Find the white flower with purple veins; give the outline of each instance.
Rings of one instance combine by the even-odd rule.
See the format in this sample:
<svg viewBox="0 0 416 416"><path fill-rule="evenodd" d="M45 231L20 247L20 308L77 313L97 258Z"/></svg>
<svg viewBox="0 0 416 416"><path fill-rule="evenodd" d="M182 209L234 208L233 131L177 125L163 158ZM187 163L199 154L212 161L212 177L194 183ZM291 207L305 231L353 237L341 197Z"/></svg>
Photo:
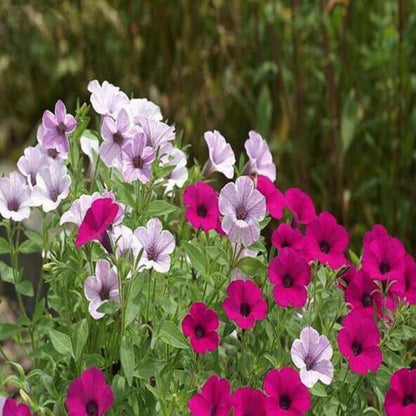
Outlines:
<svg viewBox="0 0 416 416"><path fill-rule="evenodd" d="M36 176L39 170L50 162L50 158L48 158L39 146L35 147L30 146L24 150L24 154L18 159L17 166L20 172L27 178L29 186L36 186Z"/></svg>
<svg viewBox="0 0 416 416"><path fill-rule="evenodd" d="M111 235L111 239L113 243L117 257L121 257L128 254L133 260L137 257L141 249L141 246L137 238L129 227L120 224L114 227Z"/></svg>
<svg viewBox="0 0 416 416"><path fill-rule="evenodd" d="M58 100L55 106L55 114L48 110L45 111L42 118L42 123L41 127L38 131L38 139L40 144L46 149L54 149L59 153L68 153L69 147L68 134L74 131L77 125L75 118L71 114L67 114L65 104L60 100Z"/></svg>
<svg viewBox="0 0 416 416"><path fill-rule="evenodd" d="M319 334L316 330L311 327L306 327L301 331L300 338L294 341L291 348L291 356L294 363L300 370L300 377L303 384L309 388L313 387L318 380L327 385L330 384L333 378L333 366L330 360L333 354L333 350L327 337Z"/></svg>
<svg viewBox="0 0 416 416"><path fill-rule="evenodd" d="M146 137L143 132L139 132L129 141L125 145L122 150L121 164L121 168L124 180L129 183L138 180L143 183L147 183L152 177L152 163L155 159L156 153L152 147L146 145Z"/></svg>
<svg viewBox="0 0 416 416"><path fill-rule="evenodd" d="M139 131L138 127L133 125L130 120L126 110L122 109L115 120L111 117L105 116L101 127L101 134L104 140L100 147L99 153L101 158L107 166L119 166L121 159L122 147Z"/></svg>
<svg viewBox="0 0 416 416"><path fill-rule="evenodd" d="M118 277L115 268L110 268L110 263L106 260L98 260L95 269L95 276L90 276L85 280L84 287L84 292L86 297L89 302L89 311L92 317L97 320L102 318L105 314L98 311L99 307L110 300L116 302L120 301L119 296Z"/></svg>
<svg viewBox="0 0 416 416"><path fill-rule="evenodd" d="M260 134L252 130L249 133L249 139L245 143L245 148L250 161L245 165L244 174L256 174L267 176L273 183L276 179L276 168L273 162L272 154L266 141L262 138Z"/></svg>
<svg viewBox="0 0 416 416"><path fill-rule="evenodd" d="M209 149L209 158L204 167L203 174L207 177L216 171L223 173L230 180L234 175L234 165L236 161L235 156L230 144L226 142L225 138L216 130L205 132L204 137Z"/></svg>
<svg viewBox="0 0 416 416"><path fill-rule="evenodd" d="M148 220L146 227L138 227L134 232L134 234L137 238L143 249L143 252L139 262L139 268L151 269L152 267L156 272L165 273L169 271L171 262L170 255L174 250L175 246L175 237L168 231L162 229L162 222L157 218Z"/></svg>
<svg viewBox="0 0 416 416"><path fill-rule="evenodd" d="M165 194L169 194L173 191L174 187L182 188L184 184L188 178L188 171L186 167L187 161L186 154L182 151L176 148L172 147L168 154L164 155L161 159L162 165L164 167L171 166L175 167L164 178L166 182L165 185Z"/></svg>
<svg viewBox="0 0 416 416"><path fill-rule="evenodd" d="M57 160L50 164L43 166L38 172L36 176L36 185L32 190L32 204L35 206L42 206L42 208L46 213L55 210L68 195L70 190L71 178L68 174L66 166L61 161Z"/></svg>
<svg viewBox="0 0 416 416"><path fill-rule="evenodd" d="M128 105L124 107L127 111L131 117L135 124L140 124L140 119L141 117L158 121L162 121L162 115L160 109L160 107L155 104L151 101L146 98L139 98L135 99L131 99Z"/></svg>
<svg viewBox="0 0 416 416"><path fill-rule="evenodd" d="M98 139L88 132L88 137L86 132L80 137L80 144L82 152L87 156L89 160L89 164L87 170L87 177L91 179L93 178L95 171L97 159L97 155L99 154L99 143Z"/></svg>
<svg viewBox="0 0 416 416"><path fill-rule="evenodd" d="M129 104L129 100L126 94L119 90L121 89L108 82L104 81L101 86L97 80L93 80L88 85L88 91L92 94L90 98L91 103L94 109L98 114L115 118L123 107Z"/></svg>
<svg viewBox="0 0 416 416"><path fill-rule="evenodd" d="M6 219L11 219L18 222L28 218L31 212L30 208L31 206L31 191L26 181L26 178L16 171L10 173L9 177L0 178L0 215Z"/></svg>
<svg viewBox="0 0 416 416"><path fill-rule="evenodd" d="M237 179L235 183L229 183L224 186L219 195L219 207L220 213L224 216L222 220L222 227L228 238L233 243L241 243L246 247L258 240L260 236L260 229L259 222L265 217L266 211L266 205L264 196L254 188L254 182L247 176L242 176Z"/></svg>
<svg viewBox="0 0 416 416"><path fill-rule="evenodd" d="M158 152L158 156L160 157L167 153L167 152L171 147L169 142L175 139L175 126L170 126L163 122L143 117L138 117L139 126L143 129L144 134L146 135L147 141L147 146L151 146L154 150Z"/></svg>

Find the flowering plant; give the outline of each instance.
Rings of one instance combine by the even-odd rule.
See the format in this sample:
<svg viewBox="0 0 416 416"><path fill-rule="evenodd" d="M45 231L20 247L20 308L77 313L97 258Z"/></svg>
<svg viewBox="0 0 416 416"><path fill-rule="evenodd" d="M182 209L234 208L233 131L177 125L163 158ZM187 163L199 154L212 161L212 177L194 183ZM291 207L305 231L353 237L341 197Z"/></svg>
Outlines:
<svg viewBox="0 0 416 416"><path fill-rule="evenodd" d="M92 81L89 85L91 108L87 105L78 106L73 117L59 100L53 112L46 110L37 134L38 144L25 150L13 172L0 180L0 211L5 238L0 239L0 250L11 262L0 262L1 279L14 286L21 315L15 322L0 322L0 351L4 364L2 415L166 415L222 416L386 414L390 416L416 414L416 370L412 370L415 329L412 305L416 303L416 263L403 244L379 224L364 235L361 255L348 250L349 232L328 212L317 212L311 197L296 187L283 192L275 186L276 171L267 142L256 131L250 131L244 146L247 154L236 163L235 153L219 131L205 132L209 161L187 168L186 154L174 127L164 122L159 107L146 99L130 99L117 87L107 82ZM41 275L35 287L20 266L20 255L39 252L42 260ZM22 349L29 360L24 368L6 348L5 340L15 350ZM27 298L34 298L34 311L28 309Z"/></svg>

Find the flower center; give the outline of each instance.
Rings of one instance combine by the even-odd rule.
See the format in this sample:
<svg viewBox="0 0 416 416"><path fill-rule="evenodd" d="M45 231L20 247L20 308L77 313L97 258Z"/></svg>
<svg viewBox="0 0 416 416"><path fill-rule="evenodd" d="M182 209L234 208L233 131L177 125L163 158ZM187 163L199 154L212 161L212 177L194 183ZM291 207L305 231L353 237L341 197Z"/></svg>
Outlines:
<svg viewBox="0 0 416 416"><path fill-rule="evenodd" d="M325 240L321 240L319 243L319 245L320 251L326 254L330 251L330 244Z"/></svg>
<svg viewBox="0 0 416 416"><path fill-rule="evenodd" d="M308 357L307 355L304 361L306 366L307 371L312 369L315 362L314 358L308 355Z"/></svg>
<svg viewBox="0 0 416 416"><path fill-rule="evenodd" d="M242 205L241 205L237 207L235 213L236 211L236 219L239 220L246 220L247 214L248 214L246 208Z"/></svg>
<svg viewBox="0 0 416 416"><path fill-rule="evenodd" d="M57 127L57 130L58 134L63 135L66 133L66 129L65 125L61 122Z"/></svg>
<svg viewBox="0 0 416 416"><path fill-rule="evenodd" d="M207 215L207 211L206 207L202 205L198 205L197 210L197 215L200 217L205 218Z"/></svg>
<svg viewBox="0 0 416 416"><path fill-rule="evenodd" d="M98 416L98 407L96 402L92 400L88 402L86 406L86 414L89 416Z"/></svg>
<svg viewBox="0 0 416 416"><path fill-rule="evenodd" d="M116 144L121 145L123 143L124 139L122 135L118 132L113 135L113 142Z"/></svg>
<svg viewBox="0 0 416 416"><path fill-rule="evenodd" d="M290 247L290 245L288 241L284 240L281 244L281 248Z"/></svg>
<svg viewBox="0 0 416 416"><path fill-rule="evenodd" d="M403 403L402 401L403 406L407 406L407 405L415 403L415 401L413 397L414 396L407 394L409 395L406 395L403 399Z"/></svg>
<svg viewBox="0 0 416 416"><path fill-rule="evenodd" d="M142 168L144 163L143 159L139 156L135 156L132 161L134 168L139 169L141 169Z"/></svg>
<svg viewBox="0 0 416 416"><path fill-rule="evenodd" d="M289 274L285 274L282 280L283 284L284 287L287 288L291 287L293 283L293 279Z"/></svg>
<svg viewBox="0 0 416 416"><path fill-rule="evenodd" d="M12 211L17 212L19 208L19 204L20 205L17 199L16 198L12 198L14 199L9 200L7 204L7 207L9 211Z"/></svg>
<svg viewBox="0 0 416 416"><path fill-rule="evenodd" d="M100 290L99 295L101 301L108 300L109 298L110 292L110 288L104 285L103 285Z"/></svg>
<svg viewBox="0 0 416 416"><path fill-rule="evenodd" d="M210 415L211 416L216 416L217 414L217 410L218 406L216 405L215 405L211 408Z"/></svg>
<svg viewBox="0 0 416 416"><path fill-rule="evenodd" d="M198 326L197 326L194 331L195 335L197 339L201 339L205 335L205 331L202 327Z"/></svg>
<svg viewBox="0 0 416 416"><path fill-rule="evenodd" d="M379 266L379 270L381 274L385 274L389 272L390 271L390 267L389 263L385 262L381 262Z"/></svg>
<svg viewBox="0 0 416 416"><path fill-rule="evenodd" d="M56 202L58 198L60 193L58 189L53 188L49 190L49 195L50 199L54 202Z"/></svg>
<svg viewBox="0 0 416 416"><path fill-rule="evenodd" d="M372 296L369 294L364 294L361 301L362 301L362 305L365 307L370 307L372 304Z"/></svg>
<svg viewBox="0 0 416 416"><path fill-rule="evenodd" d="M154 246L150 246L147 250L147 254L148 260L155 261L157 260L158 254L156 248Z"/></svg>
<svg viewBox="0 0 416 416"><path fill-rule="evenodd" d="M242 303L240 306L240 313L245 317L246 317L250 314L251 310L251 309L250 305L246 303Z"/></svg>
<svg viewBox="0 0 416 416"><path fill-rule="evenodd" d="M362 350L362 346L360 342L356 341L354 341L351 346L352 351L354 356L361 354Z"/></svg>
<svg viewBox="0 0 416 416"><path fill-rule="evenodd" d="M287 410L289 409L291 404L291 400L288 395L281 395L279 399L279 404L282 409Z"/></svg>
<svg viewBox="0 0 416 416"><path fill-rule="evenodd" d="M48 148L48 153L49 157L53 158L53 160L54 158L55 160L58 155L58 153L56 149L52 148L50 148L49 150Z"/></svg>

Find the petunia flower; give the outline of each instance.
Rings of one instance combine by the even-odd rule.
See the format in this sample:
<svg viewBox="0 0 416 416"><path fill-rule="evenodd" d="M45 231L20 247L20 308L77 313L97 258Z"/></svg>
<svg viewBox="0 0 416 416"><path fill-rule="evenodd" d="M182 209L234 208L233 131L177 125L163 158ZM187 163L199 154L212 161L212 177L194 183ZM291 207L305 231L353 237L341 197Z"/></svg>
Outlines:
<svg viewBox="0 0 416 416"><path fill-rule="evenodd" d="M124 180L129 183L138 180L143 183L147 183L152 177L152 164L155 159L156 153L152 147L146 145L146 138L143 132L138 132L133 138L126 143L122 149L121 160L121 168Z"/></svg>
<svg viewBox="0 0 416 416"><path fill-rule="evenodd" d="M297 251L301 251L303 247L304 241L304 237L302 233L297 229L292 227L288 224L284 223L280 223L277 229L273 231L271 239L273 246L278 250L288 247L290 247Z"/></svg>
<svg viewBox="0 0 416 416"><path fill-rule="evenodd" d="M92 179L96 168L97 158L99 154L99 143L98 139L86 135L82 135L80 139L80 143L81 151L89 158L89 162L86 174L89 179Z"/></svg>
<svg viewBox="0 0 416 416"><path fill-rule="evenodd" d="M389 235L386 229L383 225L379 224L375 224L372 228L371 230L366 232L363 238L363 246L368 246L372 241L382 237L386 237L389 236Z"/></svg>
<svg viewBox="0 0 416 416"><path fill-rule="evenodd" d="M390 387L387 392L385 398L384 407L387 416L414 416L416 413L416 369L401 368L392 375L390 382Z"/></svg>
<svg viewBox="0 0 416 416"><path fill-rule="evenodd" d="M261 290L257 285L250 280L233 280L229 285L227 289L227 296L222 306L229 320L233 320L240 329L248 329L253 328L257 320L263 320L267 313L267 302L263 299Z"/></svg>
<svg viewBox="0 0 416 416"><path fill-rule="evenodd" d="M175 248L175 238L169 231L163 230L161 221L157 218L153 218L148 221L146 227L138 227L134 232L134 234L143 248L143 252L139 262L139 267L143 267L147 270L152 268L159 273L165 273L169 271L171 262L170 256Z"/></svg>
<svg viewBox="0 0 416 416"><path fill-rule="evenodd" d="M270 281L274 286L273 295L276 303L281 307L293 306L299 308L305 305L307 298L307 293L306 286L310 283L311 277L311 271L309 266L300 253L291 248L287 247L282 249L277 257L270 262L268 268L268 277Z"/></svg>
<svg viewBox="0 0 416 416"><path fill-rule="evenodd" d="M75 119L72 115L67 113L65 105L61 100L58 100L55 106L55 114L48 110L45 111L42 118L42 125L40 130L38 130L38 139L40 144L47 149L56 149L57 152L62 153L67 153L69 149L68 135L75 130L77 123Z"/></svg>
<svg viewBox="0 0 416 416"><path fill-rule="evenodd" d="M303 224L307 224L315 218L316 214L315 207L312 200L309 195L297 188L291 188L286 191L285 196L288 208L293 214L294 225Z"/></svg>
<svg viewBox="0 0 416 416"><path fill-rule="evenodd" d="M36 176L39 170L43 167L49 163L50 159L46 157L46 156L39 146L35 146L37 147L30 146L25 149L23 155L18 159L17 166L20 172L27 178L29 186L36 186Z"/></svg>
<svg viewBox="0 0 416 416"><path fill-rule="evenodd" d="M15 400L11 398L7 398L4 403L2 411L2 413L0 408L0 413L3 416L32 416L32 412L31 414L30 409L26 404L18 404Z"/></svg>
<svg viewBox="0 0 416 416"><path fill-rule="evenodd" d="M151 101L146 98L134 98L129 100L131 101L124 107L129 114L135 125L140 125L140 118L145 118L153 120L160 121L163 119L161 112L160 107Z"/></svg>
<svg viewBox="0 0 416 416"><path fill-rule="evenodd" d="M31 192L29 187L26 182L26 180L19 172L15 171L9 174L9 177L0 178L0 215L4 218L19 222L29 217L31 212L30 208L31 206Z"/></svg>
<svg viewBox="0 0 416 416"><path fill-rule="evenodd" d="M236 161L235 156L230 144L226 142L225 138L216 130L212 131L208 131L204 133L204 138L208 146L209 157L203 169L203 176L208 177L215 172L221 172L230 180L234 175L234 165Z"/></svg>
<svg viewBox="0 0 416 416"><path fill-rule="evenodd" d="M233 393L232 398L232 402L234 410L234 416L266 416L266 397L262 391L253 389L249 387L240 387Z"/></svg>
<svg viewBox="0 0 416 416"><path fill-rule="evenodd" d="M314 328L309 326L302 329L300 335L300 339L296 339L293 343L291 349L291 357L293 362L300 370L300 378L302 382L306 387L310 388L314 386L318 380L327 385L332 382L334 369L331 360L333 352L331 345L327 337L318 333Z"/></svg>
<svg viewBox="0 0 416 416"><path fill-rule="evenodd" d="M217 314L214 309L207 308L205 304L200 302L196 302L191 305L189 312L182 321L182 331L185 336L190 338L191 347L197 354L204 354L208 352L211 352L218 348L219 342L219 337L217 332L219 325L219 320Z"/></svg>
<svg viewBox="0 0 416 416"><path fill-rule="evenodd" d="M249 138L244 144L249 160L244 169L244 173L249 175L252 174L257 174L267 176L273 183L276 179L276 168L273 162L273 158L266 140L264 140L260 134L253 130L249 131Z"/></svg>
<svg viewBox="0 0 416 416"><path fill-rule="evenodd" d="M259 239L260 235L260 228L259 223L265 216L266 210L265 197L258 191L254 187L253 181L247 176L242 176L237 179L235 183L229 183L224 186L219 195L219 207L220 213L224 216L222 222L222 228L232 243L240 242L247 247Z"/></svg>
<svg viewBox="0 0 416 416"><path fill-rule="evenodd" d="M186 219L196 228L200 228L207 231L216 229L219 219L218 196L213 187L201 181L198 182L190 185L185 189L183 196L183 202L186 207L185 214Z"/></svg>
<svg viewBox="0 0 416 416"><path fill-rule="evenodd" d="M257 189L265 196L266 200L266 204L267 210L273 218L280 219L283 217L283 213L284 209L287 204L286 200L282 193L275 186L271 180L267 177L263 175L257 175L256 185Z"/></svg>
<svg viewBox="0 0 416 416"><path fill-rule="evenodd" d="M82 372L81 377L72 381L69 387L65 403L68 410L68 416L102 416L106 414L109 409L114 405L114 396L113 391L110 385L106 384L105 376L98 368L92 367Z"/></svg>
<svg viewBox="0 0 416 416"><path fill-rule="evenodd" d="M411 255L407 254L405 258L405 270L404 277L405 285L404 292L401 297L406 300L409 305L416 305L416 263L414 259Z"/></svg>
<svg viewBox="0 0 416 416"><path fill-rule="evenodd" d="M36 176L36 184L32 190L32 204L35 206L41 206L45 212L49 212L55 210L60 204L69 194L71 183L71 178L68 173L66 166L60 160L56 160L51 163L46 165L39 170Z"/></svg>
<svg viewBox="0 0 416 416"><path fill-rule="evenodd" d="M266 374L264 382L264 391L269 396L266 400L266 405L267 415L282 416L300 416L304 415L310 410L311 404L311 398L308 390L301 381L298 374L293 368L288 367L284 367L279 370L273 369Z"/></svg>
<svg viewBox="0 0 416 416"><path fill-rule="evenodd" d="M345 228L337 223L335 218L329 212L323 212L318 216L307 224L304 245L305 258L309 261L317 260L323 264L328 264L330 268L335 269L339 268L347 263L344 253L348 246L349 236Z"/></svg>
<svg viewBox="0 0 416 416"><path fill-rule="evenodd" d="M112 268L107 260L98 260L95 269L95 276L90 276L85 280L84 287L84 292L86 297L89 302L89 311L92 317L97 320L102 318L105 314L98 311L99 307L110 300L117 302L120 302L119 295L118 277L114 267Z"/></svg>
<svg viewBox="0 0 416 416"><path fill-rule="evenodd" d="M141 249L141 245L131 229L124 225L122 224L114 226L110 236L113 244L112 244L115 248L115 252L117 257L121 257L127 254L131 260L134 260L138 255Z"/></svg>
<svg viewBox="0 0 416 416"><path fill-rule="evenodd" d="M97 80L93 80L88 85L88 90L91 94L90 101L95 111L102 116L110 116L114 118L118 115L121 109L129 103L129 100L126 94L119 90L121 89L108 82L104 81L101 86Z"/></svg>
<svg viewBox="0 0 416 416"><path fill-rule="evenodd" d="M358 312L352 312L344 318L343 327L339 332L337 339L341 354L347 359L351 371L358 374L365 375L369 371L374 372L378 370L382 362L382 353L380 347L380 334L376 325L373 320L366 318Z"/></svg>
<svg viewBox="0 0 416 416"><path fill-rule="evenodd" d="M231 406L231 388L228 380L221 378L216 375L213 375L207 379L202 388L200 393L193 396L188 402L188 406L191 416L228 416Z"/></svg>
<svg viewBox="0 0 416 416"><path fill-rule="evenodd" d="M147 140L146 145L152 147L158 155L160 157L168 153L171 148L170 142L175 139L175 127L162 122L144 117L138 117L139 126L141 127L145 135Z"/></svg>

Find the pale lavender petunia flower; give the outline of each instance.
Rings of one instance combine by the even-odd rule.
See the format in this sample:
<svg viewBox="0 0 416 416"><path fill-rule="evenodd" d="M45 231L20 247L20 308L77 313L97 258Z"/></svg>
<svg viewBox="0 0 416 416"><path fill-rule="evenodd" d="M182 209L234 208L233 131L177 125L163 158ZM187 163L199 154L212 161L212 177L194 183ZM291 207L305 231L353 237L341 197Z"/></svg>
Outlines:
<svg viewBox="0 0 416 416"><path fill-rule="evenodd" d="M0 415L3 415L3 410L5 403L8 398L9 397L0 396Z"/></svg>
<svg viewBox="0 0 416 416"><path fill-rule="evenodd" d="M68 134L74 131L77 125L75 118L71 114L67 114L65 104L60 100L58 100L55 106L55 114L48 110L45 111L42 118L42 124L38 131L38 142L46 149L54 149L59 153L67 153L69 148Z"/></svg>
<svg viewBox="0 0 416 416"><path fill-rule="evenodd" d="M151 101L146 98L139 98L135 99L131 99L128 105L124 107L126 109L134 123L135 124L140 124L140 118L145 118L158 121L162 121L162 115L160 109L160 107L155 104Z"/></svg>
<svg viewBox="0 0 416 416"><path fill-rule="evenodd" d="M43 211L48 212L55 210L68 195L70 190L71 180L66 167L61 161L56 160L51 163L42 167L38 172L36 176L36 184L32 190L32 197L31 197L33 206L42 206Z"/></svg>
<svg viewBox="0 0 416 416"><path fill-rule="evenodd" d="M205 132L204 137L209 149L209 158L204 167L203 174L207 177L216 171L223 173L230 180L234 175L234 165L236 161L235 156L230 144L226 142L225 138L216 130Z"/></svg>
<svg viewBox="0 0 416 416"><path fill-rule="evenodd" d="M98 312L97 309L106 302L110 300L117 302L120 301L119 296L118 277L115 268L111 268L110 263L106 260L98 260L95 269L95 276L90 276L85 280L84 287L84 292L86 297L89 302L89 311L92 317L97 320L103 317L105 313Z"/></svg>
<svg viewBox="0 0 416 416"><path fill-rule="evenodd" d="M331 382L333 377L333 365L330 360L333 354L333 350L327 337L319 334L316 330L311 327L306 327L301 331L300 338L294 341L291 348L291 356L294 363L300 370L300 377L303 384L309 388L313 387L319 379L328 386Z"/></svg>
<svg viewBox="0 0 416 416"><path fill-rule="evenodd" d="M134 234L132 230L128 227L121 224L114 227L110 236L116 253L117 257L121 257L127 255L133 261L138 255L141 249L141 246L137 238Z"/></svg>
<svg viewBox="0 0 416 416"><path fill-rule="evenodd" d="M273 162L272 154L266 141L262 138L260 134L252 130L249 133L249 139L245 143L245 148L250 161L245 165L244 174L257 174L267 176L273 183L276 179L276 168Z"/></svg>
<svg viewBox="0 0 416 416"><path fill-rule="evenodd" d="M9 177L0 178L0 215L7 219L11 219L15 221L21 221L28 218L31 212L31 191L26 181L26 178L18 172L16 171L10 173Z"/></svg>
<svg viewBox="0 0 416 416"><path fill-rule="evenodd" d="M224 216L222 220L222 228L232 243L241 243L247 247L259 239L260 235L260 229L259 222L265 217L266 211L266 205L264 196L254 188L254 182L247 176L242 176L237 179L235 183L229 183L224 186L219 195L219 207L220 213Z"/></svg>
<svg viewBox="0 0 416 416"><path fill-rule="evenodd" d="M97 138L90 133L87 137L86 131L80 138L80 143L82 152L87 156L89 160L89 164L87 170L87 177L91 179L94 175L96 167L97 157L99 154L99 142Z"/></svg>
<svg viewBox="0 0 416 416"><path fill-rule="evenodd" d="M119 90L121 89L108 82L104 81L101 86L97 80L93 80L88 85L88 91L92 93L90 100L95 111L102 116L110 116L114 118L118 115L121 109L129 103L129 100L126 94Z"/></svg>
<svg viewBox="0 0 416 416"><path fill-rule="evenodd" d="M157 218L153 218L148 221L146 227L138 227L134 232L134 234L140 242L143 252L138 266L147 269L153 268L156 272L165 273L169 271L171 262L170 255L174 250L175 246L175 240L173 234L166 230L162 230L162 222Z"/></svg>
<svg viewBox="0 0 416 416"><path fill-rule="evenodd" d="M138 180L143 183L147 183L152 177L152 164L155 159L156 153L152 147L146 145L146 137L143 132L139 132L130 140L126 143L122 150L121 161L121 170L125 181L130 183L136 180Z"/></svg>
<svg viewBox="0 0 416 416"><path fill-rule="evenodd" d="M165 194L170 194L175 187L182 188L184 184L188 178L188 171L186 167L187 163L187 159L185 153L179 149L172 147L168 154L164 155L161 159L162 167L173 166L173 170L169 172L169 174L164 177L165 183Z"/></svg>
<svg viewBox="0 0 416 416"><path fill-rule="evenodd" d="M168 153L171 147L169 142L175 139L175 127L162 122L144 117L137 117L140 126L145 134L147 139L147 146L151 146L154 150L158 152L158 156L160 157Z"/></svg>
<svg viewBox="0 0 416 416"><path fill-rule="evenodd" d="M50 163L50 158L48 158L38 145L35 147L31 146L26 148L23 155L18 159L17 166L20 172L27 178L29 186L36 186L36 176L39 170L46 165Z"/></svg>

